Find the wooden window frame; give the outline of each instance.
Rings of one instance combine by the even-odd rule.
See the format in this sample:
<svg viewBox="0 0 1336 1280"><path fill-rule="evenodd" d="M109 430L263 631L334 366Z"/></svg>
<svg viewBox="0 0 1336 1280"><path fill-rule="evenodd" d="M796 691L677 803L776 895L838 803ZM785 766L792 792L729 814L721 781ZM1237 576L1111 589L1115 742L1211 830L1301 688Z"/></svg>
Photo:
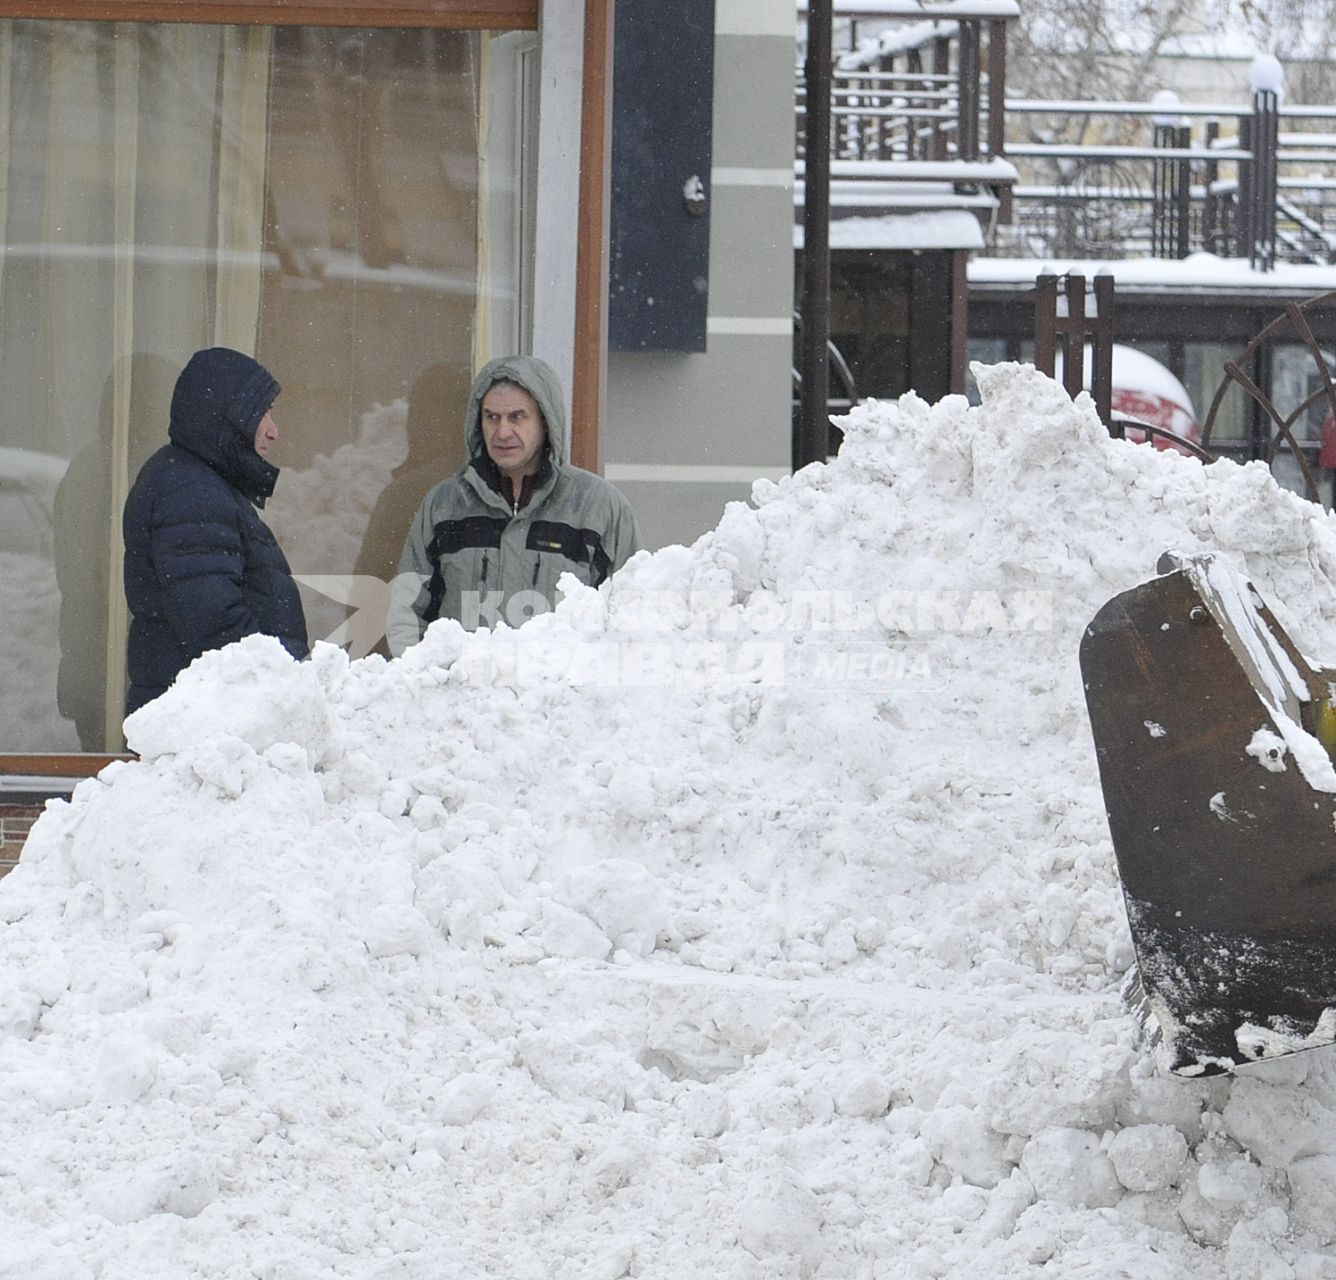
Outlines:
<svg viewBox="0 0 1336 1280"><path fill-rule="evenodd" d="M382 27L430 27L450 29L537 29L539 0L354 0L204 0L3 0L0 4L0 18L220 24L291 25Z"/></svg>
<svg viewBox="0 0 1336 1280"><path fill-rule="evenodd" d="M602 428L605 417L608 337L607 303L609 288L610 215L610 184L612 125L613 0L585 0L579 198L571 409L571 461L577 466L599 473L602 461Z"/></svg>

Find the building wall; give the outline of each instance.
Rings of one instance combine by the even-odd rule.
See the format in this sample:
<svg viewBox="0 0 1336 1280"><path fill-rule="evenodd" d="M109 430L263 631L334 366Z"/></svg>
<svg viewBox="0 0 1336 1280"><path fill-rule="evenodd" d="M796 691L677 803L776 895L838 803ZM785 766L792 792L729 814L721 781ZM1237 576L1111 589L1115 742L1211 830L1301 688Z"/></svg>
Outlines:
<svg viewBox="0 0 1336 1280"><path fill-rule="evenodd" d="M754 478L787 474L790 462L793 262L794 12L791 0L716 0L709 305L705 354L613 352L609 358L604 471L634 505L648 546L689 543L715 525L727 502L747 498Z"/></svg>

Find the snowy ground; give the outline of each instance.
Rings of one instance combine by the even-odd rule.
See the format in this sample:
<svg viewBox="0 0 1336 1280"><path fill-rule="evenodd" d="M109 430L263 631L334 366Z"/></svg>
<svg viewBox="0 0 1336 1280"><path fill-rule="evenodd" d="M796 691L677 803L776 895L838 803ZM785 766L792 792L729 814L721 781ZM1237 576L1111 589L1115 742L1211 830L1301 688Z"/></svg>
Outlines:
<svg viewBox="0 0 1336 1280"><path fill-rule="evenodd" d="M839 460L757 490L696 545L637 557L601 595L580 589L523 631L468 635L445 623L395 664L323 646L301 666L261 639L208 656L126 726L141 763L113 767L42 818L16 871L0 883L0 1276L58 1280L214 1277L537 1280L1060 1277L1064 1280L1315 1280L1336 1277L1336 1053L1322 1049L1207 1082L1162 1077L1138 1049L1116 991L1131 955L1076 668L1080 633L1107 597L1149 576L1161 551L1215 549L1246 570L1304 650L1336 656L1336 525L1253 466L1213 465L1107 439L1090 409L1024 366L979 370L984 403L903 401L856 414Z"/></svg>

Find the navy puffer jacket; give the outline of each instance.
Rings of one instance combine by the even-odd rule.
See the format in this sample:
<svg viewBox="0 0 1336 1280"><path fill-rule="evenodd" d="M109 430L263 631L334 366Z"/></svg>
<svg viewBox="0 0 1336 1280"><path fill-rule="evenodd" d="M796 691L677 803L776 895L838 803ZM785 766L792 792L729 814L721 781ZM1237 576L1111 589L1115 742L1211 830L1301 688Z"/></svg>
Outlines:
<svg viewBox="0 0 1336 1280"><path fill-rule="evenodd" d="M304 613L286 558L256 510L272 492L279 470L254 451L255 431L279 392L279 385L264 367L248 356L224 347L196 352L180 375L173 394L168 443L146 461L129 493L123 515L125 593L132 617L129 632L127 714L165 691L179 672L202 653L255 633L274 635L295 658L304 658L308 651Z"/></svg>

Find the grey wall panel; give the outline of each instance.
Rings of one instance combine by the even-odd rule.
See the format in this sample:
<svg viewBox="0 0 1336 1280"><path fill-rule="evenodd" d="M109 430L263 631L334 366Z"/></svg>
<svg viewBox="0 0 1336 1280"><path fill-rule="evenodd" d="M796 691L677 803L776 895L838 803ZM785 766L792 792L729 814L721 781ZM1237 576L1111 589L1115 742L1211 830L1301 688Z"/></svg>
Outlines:
<svg viewBox="0 0 1336 1280"><path fill-rule="evenodd" d="M646 546L653 549L675 544L689 545L716 526L728 501L749 501L750 484L685 485L618 481L617 486L627 497L636 513Z"/></svg>
<svg viewBox="0 0 1336 1280"><path fill-rule="evenodd" d="M791 353L790 341L769 336L713 334L708 357L651 353L611 353L609 360L608 412L613 429L607 434L607 463L749 466L787 466L790 459Z"/></svg>
<svg viewBox="0 0 1336 1280"><path fill-rule="evenodd" d="M791 316L793 306L793 230L794 214L791 193L780 187L717 185L714 197L714 242L712 246L710 314L714 316L754 316L775 318Z"/></svg>
<svg viewBox="0 0 1336 1280"><path fill-rule="evenodd" d="M731 35L720 32L715 37L716 58L715 69L716 94L713 147L714 167L793 168L796 125L794 121L795 45L791 37Z"/></svg>

